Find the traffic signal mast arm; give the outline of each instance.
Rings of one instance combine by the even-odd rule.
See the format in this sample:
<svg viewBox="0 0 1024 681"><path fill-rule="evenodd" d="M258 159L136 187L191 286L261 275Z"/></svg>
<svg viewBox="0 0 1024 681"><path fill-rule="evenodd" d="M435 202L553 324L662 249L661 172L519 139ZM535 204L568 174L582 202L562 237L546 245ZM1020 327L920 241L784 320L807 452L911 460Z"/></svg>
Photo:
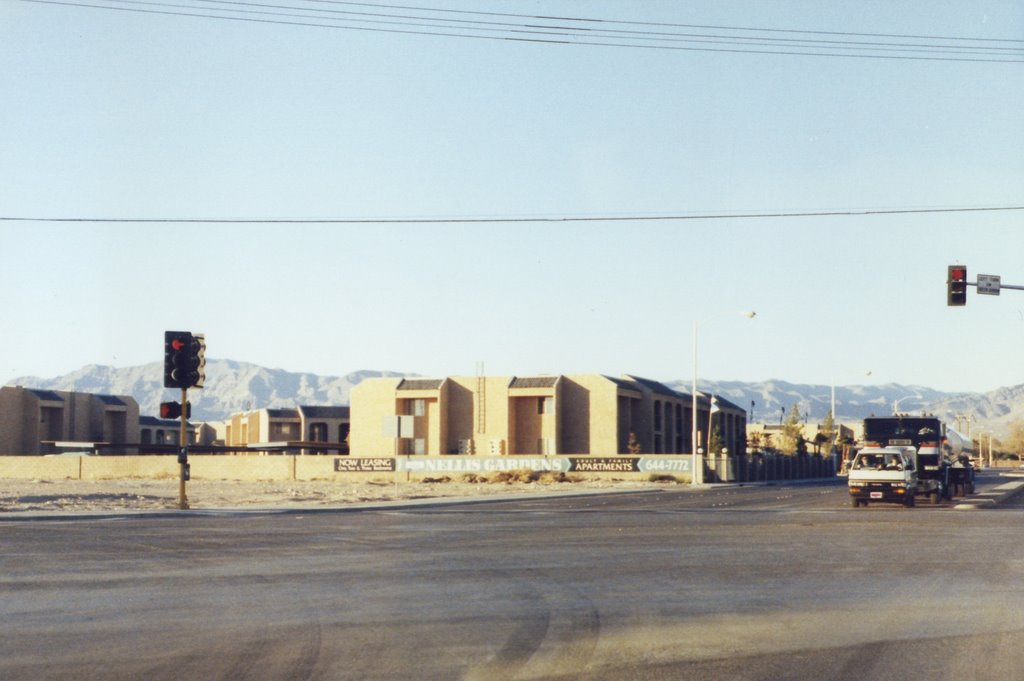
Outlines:
<svg viewBox="0 0 1024 681"><path fill-rule="evenodd" d="M947 306L965 306L967 302L967 286L976 286L977 293L985 295L999 295L1001 289L1024 290L1024 286L1019 285L1003 284L1000 276L979 274L974 282L967 281L967 267L963 265L950 265L947 269Z"/></svg>
<svg viewBox="0 0 1024 681"><path fill-rule="evenodd" d="M997 286L997 290L1007 289L1018 290L1024 290L1024 285L1014 285L1003 283L998 280ZM979 283L984 277L993 275L978 275L979 281L971 282L966 282L966 286L985 287L984 283ZM979 288L979 294L981 291Z"/></svg>
<svg viewBox="0 0 1024 681"><path fill-rule="evenodd" d="M1001 282L1001 277L997 275L992 275L978 274L976 282L963 282L963 286L975 286L978 294L991 295L999 295L1001 289L1024 290L1024 286L1019 285L1005 284Z"/></svg>

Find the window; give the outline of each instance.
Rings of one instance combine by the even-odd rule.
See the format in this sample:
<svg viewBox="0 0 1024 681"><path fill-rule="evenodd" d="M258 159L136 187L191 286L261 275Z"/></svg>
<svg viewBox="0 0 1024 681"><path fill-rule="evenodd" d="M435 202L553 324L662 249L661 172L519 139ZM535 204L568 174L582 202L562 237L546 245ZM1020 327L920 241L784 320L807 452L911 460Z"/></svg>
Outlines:
<svg viewBox="0 0 1024 681"><path fill-rule="evenodd" d="M553 413L553 397L539 397L537 404L537 414L549 414Z"/></svg>
<svg viewBox="0 0 1024 681"><path fill-rule="evenodd" d="M271 423L270 436L272 440L280 440L295 439L296 429L296 424L284 423Z"/></svg>
<svg viewBox="0 0 1024 681"><path fill-rule="evenodd" d="M309 440L316 442L326 442L328 439L328 428L326 423L319 422L309 424Z"/></svg>
<svg viewBox="0 0 1024 681"><path fill-rule="evenodd" d="M410 400L409 409L409 414L415 416L421 417L425 415L425 399L414 399Z"/></svg>

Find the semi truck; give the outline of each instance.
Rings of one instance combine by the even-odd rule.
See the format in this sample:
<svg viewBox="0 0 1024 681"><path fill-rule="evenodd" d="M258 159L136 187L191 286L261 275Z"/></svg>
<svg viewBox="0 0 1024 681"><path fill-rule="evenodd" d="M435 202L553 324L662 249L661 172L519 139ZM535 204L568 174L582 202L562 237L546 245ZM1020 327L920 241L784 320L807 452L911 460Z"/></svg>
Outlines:
<svg viewBox="0 0 1024 681"><path fill-rule="evenodd" d="M970 438L946 426L938 417L926 415L895 414L887 417L869 417L864 419L862 447L912 447L916 453L916 469L919 485L919 494L933 495L938 489L938 497L933 497L933 502L937 504L939 497L950 498L974 493L974 469L971 459L973 450Z"/></svg>

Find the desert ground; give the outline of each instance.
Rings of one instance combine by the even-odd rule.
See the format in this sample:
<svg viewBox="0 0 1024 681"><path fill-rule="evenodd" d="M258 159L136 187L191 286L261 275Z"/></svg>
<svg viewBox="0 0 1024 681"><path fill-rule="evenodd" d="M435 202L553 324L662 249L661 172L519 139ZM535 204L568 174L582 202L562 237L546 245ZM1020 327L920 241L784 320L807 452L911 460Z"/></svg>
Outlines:
<svg viewBox="0 0 1024 681"><path fill-rule="evenodd" d="M531 480L505 479L473 481L443 479L432 482L409 482L377 481L356 483L332 481L235 481L193 480L186 483L186 491L189 507L193 509L325 508L354 504L442 497L471 497L535 493L553 494L612 489L644 489L676 483L595 479ZM0 513L25 512L82 512L178 509L179 485L178 479L44 480L0 479Z"/></svg>

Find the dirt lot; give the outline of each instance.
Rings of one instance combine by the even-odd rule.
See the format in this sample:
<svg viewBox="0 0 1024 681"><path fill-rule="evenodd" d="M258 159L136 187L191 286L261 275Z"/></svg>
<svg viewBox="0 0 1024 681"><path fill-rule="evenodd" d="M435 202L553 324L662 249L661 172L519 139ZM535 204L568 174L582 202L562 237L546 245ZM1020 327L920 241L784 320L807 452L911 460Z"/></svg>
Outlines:
<svg viewBox="0 0 1024 681"><path fill-rule="evenodd" d="M190 509L241 509L263 507L330 507L356 503L438 497L461 497L545 492L553 494L577 491L617 488L626 489L644 489L673 483L661 483L580 479L571 481L495 481L473 482L444 480L435 482L400 483L386 482L273 481L257 482L193 480L187 483L186 490ZM177 480L126 479L116 480L28 480L0 479L0 513L24 511L43 512L134 510L178 509L179 485Z"/></svg>

